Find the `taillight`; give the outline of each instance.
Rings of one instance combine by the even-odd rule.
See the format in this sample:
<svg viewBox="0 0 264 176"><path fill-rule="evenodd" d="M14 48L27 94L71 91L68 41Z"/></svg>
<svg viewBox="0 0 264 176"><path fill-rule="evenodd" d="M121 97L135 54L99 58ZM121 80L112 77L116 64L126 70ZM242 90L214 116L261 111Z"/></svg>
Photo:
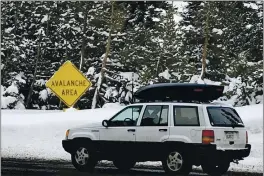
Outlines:
<svg viewBox="0 0 264 176"><path fill-rule="evenodd" d="M246 144L248 144L248 132L246 130Z"/></svg>
<svg viewBox="0 0 264 176"><path fill-rule="evenodd" d="M214 143L214 131L212 130L203 130L202 133L202 142L203 144L207 144Z"/></svg>

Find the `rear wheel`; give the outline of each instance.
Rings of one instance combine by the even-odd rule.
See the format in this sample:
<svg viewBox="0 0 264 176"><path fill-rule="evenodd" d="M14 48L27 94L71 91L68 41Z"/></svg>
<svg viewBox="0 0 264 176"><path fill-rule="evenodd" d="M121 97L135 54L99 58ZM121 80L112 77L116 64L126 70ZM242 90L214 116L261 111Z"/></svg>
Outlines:
<svg viewBox="0 0 264 176"><path fill-rule="evenodd" d="M114 166L118 168L119 170L123 171L127 171L134 167L136 163L135 161L129 160L122 160L118 159L120 160L114 160L113 162Z"/></svg>
<svg viewBox="0 0 264 176"><path fill-rule="evenodd" d="M188 158L183 151L177 149L172 151L168 153L167 153L165 158L162 162L163 167L166 173L176 175L174 174L187 175L191 172L192 167L193 166L189 163Z"/></svg>
<svg viewBox="0 0 264 176"><path fill-rule="evenodd" d="M76 149L71 155L71 157L72 163L77 170L83 172L92 172L94 169L97 163L97 162L92 151L87 147L85 146L78 146L80 147L76 147Z"/></svg>
<svg viewBox="0 0 264 176"><path fill-rule="evenodd" d="M219 163L218 164L214 164L209 162L207 162L203 164L202 163L202 168L204 172L210 175L215 176L220 176L224 174L228 171L230 164L230 162L228 161L219 161Z"/></svg>

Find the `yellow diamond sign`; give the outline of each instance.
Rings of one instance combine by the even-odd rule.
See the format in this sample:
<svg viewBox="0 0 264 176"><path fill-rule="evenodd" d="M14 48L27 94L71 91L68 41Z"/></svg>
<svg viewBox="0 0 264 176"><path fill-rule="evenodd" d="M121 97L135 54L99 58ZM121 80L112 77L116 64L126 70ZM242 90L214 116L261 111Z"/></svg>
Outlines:
<svg viewBox="0 0 264 176"><path fill-rule="evenodd" d="M76 66L69 61L66 61L59 69L48 81L45 85L52 90L56 95L62 101L69 107L73 106L80 98L92 85L92 83L80 72Z"/></svg>

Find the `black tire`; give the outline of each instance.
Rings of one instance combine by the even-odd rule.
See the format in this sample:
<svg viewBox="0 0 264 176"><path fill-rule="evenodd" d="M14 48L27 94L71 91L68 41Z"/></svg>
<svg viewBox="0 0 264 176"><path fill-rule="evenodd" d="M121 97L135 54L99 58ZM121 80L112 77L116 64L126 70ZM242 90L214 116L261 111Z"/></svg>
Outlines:
<svg viewBox="0 0 264 176"><path fill-rule="evenodd" d="M122 160L118 159L120 160L114 160L113 163L115 167L122 171L128 171L135 166L136 162L131 160Z"/></svg>
<svg viewBox="0 0 264 176"><path fill-rule="evenodd" d="M203 165L202 163L202 167L203 171L209 175L214 176L220 176L226 173L228 170L230 166L230 162L224 160L224 161L217 163L219 164L215 164L208 162L204 163Z"/></svg>
<svg viewBox="0 0 264 176"><path fill-rule="evenodd" d="M73 152L71 155L71 157L72 163L77 170L81 172L93 172L95 167L97 163L94 152L88 147L85 145L79 145Z"/></svg>
<svg viewBox="0 0 264 176"><path fill-rule="evenodd" d="M192 168L192 165L189 160L187 154L184 153L183 150L178 149L174 149L167 153L166 153L164 158L162 161L162 165L165 172L170 175L187 175L191 172Z"/></svg>

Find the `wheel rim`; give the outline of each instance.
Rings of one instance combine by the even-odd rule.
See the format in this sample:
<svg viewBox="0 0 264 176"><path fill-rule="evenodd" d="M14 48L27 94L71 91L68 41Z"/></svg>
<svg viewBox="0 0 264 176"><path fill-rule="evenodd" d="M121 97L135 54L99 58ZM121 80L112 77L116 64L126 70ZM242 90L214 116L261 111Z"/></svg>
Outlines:
<svg viewBox="0 0 264 176"><path fill-rule="evenodd" d="M88 158L89 160L89 155L87 149L82 147L80 148L76 151L75 156L76 163L80 165L84 165L87 164Z"/></svg>
<svg viewBox="0 0 264 176"><path fill-rule="evenodd" d="M180 170L183 164L183 162L182 155L180 153L176 152L171 152L173 153L170 153L167 159L167 165L169 169L173 171L177 171Z"/></svg>

